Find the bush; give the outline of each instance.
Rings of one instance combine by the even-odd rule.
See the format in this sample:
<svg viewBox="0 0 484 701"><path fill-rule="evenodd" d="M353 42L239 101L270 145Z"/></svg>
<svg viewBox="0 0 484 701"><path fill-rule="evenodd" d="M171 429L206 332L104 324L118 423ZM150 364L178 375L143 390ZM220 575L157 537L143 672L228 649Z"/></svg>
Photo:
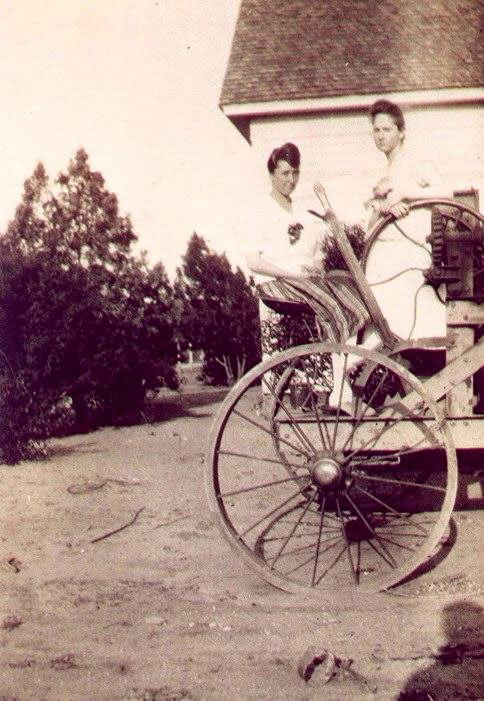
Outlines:
<svg viewBox="0 0 484 701"><path fill-rule="evenodd" d="M203 350L204 358L201 374L204 383L215 385L230 385L260 359L260 337L258 303L249 283L239 268L233 271L226 257L210 251L202 237L193 234L184 257L182 269L178 269L175 291L179 307L179 327L182 345Z"/></svg>
<svg viewBox="0 0 484 701"><path fill-rule="evenodd" d="M102 176L89 170L86 154L80 150L66 172L58 177L55 195L50 192L44 170L40 165L26 183L23 199L6 234L0 241L0 380L4 390L1 401L0 452L3 459L12 462L29 455L29 441L63 432L75 415L75 429L83 431L116 421L120 416L142 406L147 391L165 385L175 388L178 382L175 369L177 350L174 336L173 291L161 265L149 268L144 258L135 258L129 249L136 238L128 218L119 216L116 197L105 190Z"/></svg>
<svg viewBox="0 0 484 701"><path fill-rule="evenodd" d="M333 270L347 270L347 267L336 240L332 233L325 237L322 244L323 260L323 269L327 272ZM366 234L362 227L356 224L354 225L345 224L344 229L349 241L358 260L360 260L364 251Z"/></svg>

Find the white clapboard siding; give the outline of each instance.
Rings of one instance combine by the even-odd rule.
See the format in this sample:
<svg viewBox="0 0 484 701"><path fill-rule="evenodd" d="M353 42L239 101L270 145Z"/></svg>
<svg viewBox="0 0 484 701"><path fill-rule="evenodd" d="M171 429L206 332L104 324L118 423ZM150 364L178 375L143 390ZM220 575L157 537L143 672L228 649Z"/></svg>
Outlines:
<svg viewBox="0 0 484 701"><path fill-rule="evenodd" d="M296 114L255 118L251 120L250 137L258 169L265 173L267 158L273 148L291 140L300 148L302 158L301 177L297 194L308 208L317 208L317 202L312 192L313 182L320 181L324 185L339 216L347 221L359 220L362 215L361 203L369 196L370 190L384 167L385 159L375 148L371 134L371 127L366 110L350 110L332 113L328 112L315 115ZM422 161L434 163L446 185L446 196L454 190L474 188L481 191L481 206L483 196L484 168L482 160L483 144L483 113L476 104L414 107L405 110L407 145Z"/></svg>

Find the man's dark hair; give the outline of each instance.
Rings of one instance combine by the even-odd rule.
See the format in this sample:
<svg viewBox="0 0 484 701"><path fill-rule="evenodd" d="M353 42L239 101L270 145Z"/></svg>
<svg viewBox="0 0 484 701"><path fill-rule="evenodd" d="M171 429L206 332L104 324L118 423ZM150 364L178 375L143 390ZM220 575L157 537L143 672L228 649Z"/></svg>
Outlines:
<svg viewBox="0 0 484 701"><path fill-rule="evenodd" d="M287 161L293 168L299 168L300 164L300 153L298 147L291 143L286 143L280 147L273 150L268 159L267 166L269 173L273 173L277 165L278 161L283 160Z"/></svg>
<svg viewBox="0 0 484 701"><path fill-rule="evenodd" d="M403 113L399 106L388 100L382 99L375 102L370 109L370 117L372 122L373 122L377 114L383 113L388 114L392 117L399 131L403 131L405 128L405 121Z"/></svg>

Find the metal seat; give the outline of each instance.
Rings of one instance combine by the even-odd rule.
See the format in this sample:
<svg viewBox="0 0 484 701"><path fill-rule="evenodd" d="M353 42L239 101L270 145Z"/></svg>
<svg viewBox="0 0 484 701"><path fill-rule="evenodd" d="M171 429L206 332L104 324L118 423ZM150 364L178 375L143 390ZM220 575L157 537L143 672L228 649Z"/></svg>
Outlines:
<svg viewBox="0 0 484 701"><path fill-rule="evenodd" d="M259 297L265 305L277 313L283 315L299 316L304 314L309 315L314 315L314 312L309 305L301 301L294 301L281 298L267 297L260 295Z"/></svg>

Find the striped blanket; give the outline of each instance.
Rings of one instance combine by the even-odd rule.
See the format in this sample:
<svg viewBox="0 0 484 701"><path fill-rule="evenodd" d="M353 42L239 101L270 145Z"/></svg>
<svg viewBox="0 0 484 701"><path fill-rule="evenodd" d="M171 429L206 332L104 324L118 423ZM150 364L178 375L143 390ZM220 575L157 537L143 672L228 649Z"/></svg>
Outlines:
<svg viewBox="0 0 484 701"><path fill-rule="evenodd" d="M258 294L262 301L266 300L301 302L309 306L315 315L325 340L337 343L343 343L353 335L369 321L370 315L359 294L353 279L348 271L334 270L322 276L315 276L301 280L281 278L273 279L257 285Z"/></svg>

